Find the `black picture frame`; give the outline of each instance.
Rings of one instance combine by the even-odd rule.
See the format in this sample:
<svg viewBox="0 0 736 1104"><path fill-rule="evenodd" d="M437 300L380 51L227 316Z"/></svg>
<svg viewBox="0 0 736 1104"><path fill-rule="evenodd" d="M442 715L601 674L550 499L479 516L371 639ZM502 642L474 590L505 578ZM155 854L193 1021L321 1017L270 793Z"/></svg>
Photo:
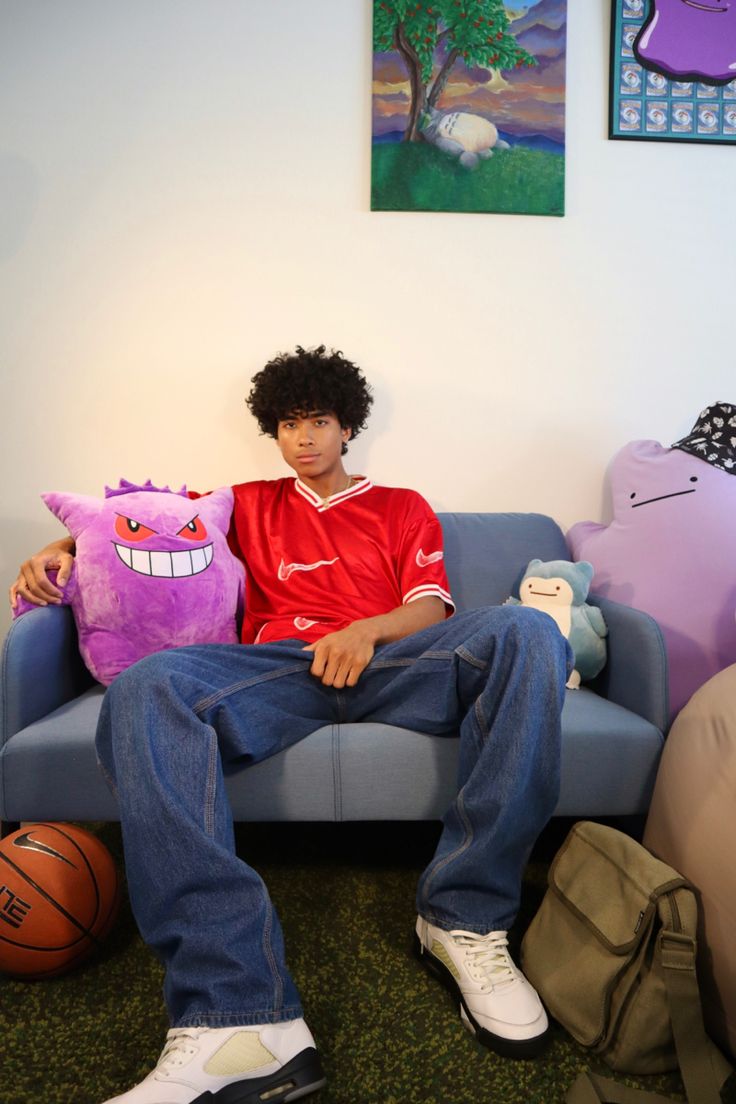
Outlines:
<svg viewBox="0 0 736 1104"><path fill-rule="evenodd" d="M723 145L736 144L736 72L733 80L703 81L695 70L681 67L678 73L655 68L640 46L651 24L658 0L612 0L611 11L609 111L609 138L616 140L686 142Z"/></svg>

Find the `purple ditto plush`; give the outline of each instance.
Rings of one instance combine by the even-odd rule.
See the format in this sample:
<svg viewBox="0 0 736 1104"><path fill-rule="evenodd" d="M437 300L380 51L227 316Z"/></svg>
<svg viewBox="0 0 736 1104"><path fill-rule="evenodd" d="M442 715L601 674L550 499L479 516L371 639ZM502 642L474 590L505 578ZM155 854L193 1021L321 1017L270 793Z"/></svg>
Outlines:
<svg viewBox="0 0 736 1104"><path fill-rule="evenodd" d="M233 490L224 487L193 502L183 488L178 492L156 487L149 481L141 486L121 480L118 489L105 488L105 499L65 493L42 494L45 504L67 527L77 544L73 572L64 589L64 603L71 604L78 630L80 651L89 671L106 686L129 665L154 652L178 646L208 643L237 643L237 617L243 597L244 568L231 553L226 538L233 506ZM18 615L35 607L19 602Z"/></svg>
<svg viewBox="0 0 736 1104"><path fill-rule="evenodd" d="M736 0L651 0L648 17L634 44L635 55L642 65L676 80L699 81L706 83L726 83L736 78Z"/></svg>
<svg viewBox="0 0 736 1104"><path fill-rule="evenodd" d="M590 590L651 614L661 626L668 654L670 709L672 719L692 694L714 674L736 661L736 476L679 448L668 449L652 439L630 442L615 456L610 471L614 518L609 526L586 522L575 524L567 535L573 558L591 561L596 567Z"/></svg>

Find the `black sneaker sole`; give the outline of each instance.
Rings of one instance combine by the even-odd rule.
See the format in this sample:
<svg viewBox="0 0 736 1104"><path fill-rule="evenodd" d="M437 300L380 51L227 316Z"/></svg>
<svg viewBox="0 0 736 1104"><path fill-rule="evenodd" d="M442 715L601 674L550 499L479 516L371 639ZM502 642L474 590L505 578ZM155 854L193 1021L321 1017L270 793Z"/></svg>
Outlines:
<svg viewBox="0 0 736 1104"><path fill-rule="evenodd" d="M550 1035L549 1027L541 1034L530 1039L514 1040L494 1034L482 1026L476 1021L466 1003L460 988L450 970L428 950L424 946L415 932L414 937L414 953L427 969L450 993L458 1009L462 1009L477 1041L502 1057L521 1060L534 1058L540 1055L547 1047Z"/></svg>
<svg viewBox="0 0 736 1104"><path fill-rule="evenodd" d="M208 1091L195 1098L191 1104L285 1104L302 1099L324 1087L326 1080L317 1051L313 1048L307 1048L276 1072L266 1077L248 1078L229 1084L214 1094Z"/></svg>

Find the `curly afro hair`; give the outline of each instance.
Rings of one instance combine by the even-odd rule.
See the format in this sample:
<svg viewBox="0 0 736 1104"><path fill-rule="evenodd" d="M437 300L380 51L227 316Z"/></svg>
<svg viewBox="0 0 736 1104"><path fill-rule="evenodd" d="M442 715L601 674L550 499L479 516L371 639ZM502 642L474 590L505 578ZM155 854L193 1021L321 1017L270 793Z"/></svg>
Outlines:
<svg viewBox="0 0 736 1104"><path fill-rule="evenodd" d="M306 350L298 345L294 354L279 354L252 378L253 387L245 401L256 419L262 434L277 438L278 422L294 414L303 414L317 410L334 413L342 427L350 429L353 438L365 427L373 400L368 383L359 368L345 358L341 352L333 350L328 352L323 344L313 350ZM343 455L347 450L347 445L343 443Z"/></svg>

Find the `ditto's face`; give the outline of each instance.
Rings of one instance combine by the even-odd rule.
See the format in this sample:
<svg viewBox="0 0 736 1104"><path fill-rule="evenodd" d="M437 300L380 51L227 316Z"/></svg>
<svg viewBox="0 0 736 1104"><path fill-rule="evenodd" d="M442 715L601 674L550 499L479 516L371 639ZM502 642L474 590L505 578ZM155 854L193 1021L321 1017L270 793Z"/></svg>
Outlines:
<svg viewBox="0 0 736 1104"><path fill-rule="evenodd" d="M285 462L303 479L316 479L335 472L342 467L341 457L343 444L351 435L350 429L341 426L333 412L311 411L293 414L279 422L277 430L277 442Z"/></svg>

